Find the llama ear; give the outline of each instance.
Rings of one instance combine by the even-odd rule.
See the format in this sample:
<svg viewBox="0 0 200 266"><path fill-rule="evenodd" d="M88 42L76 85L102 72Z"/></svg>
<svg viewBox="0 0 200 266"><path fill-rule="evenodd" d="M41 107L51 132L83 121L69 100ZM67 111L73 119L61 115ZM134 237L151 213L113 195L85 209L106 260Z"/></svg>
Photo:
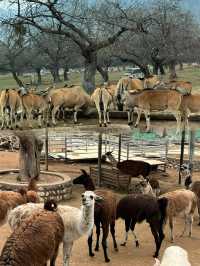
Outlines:
<svg viewBox="0 0 200 266"><path fill-rule="evenodd" d="M103 197L99 196L95 194L95 201L98 202L102 202L103 201Z"/></svg>
<svg viewBox="0 0 200 266"><path fill-rule="evenodd" d="M88 175L88 174L84 169L80 169L81 171L84 175Z"/></svg>
<svg viewBox="0 0 200 266"><path fill-rule="evenodd" d="M155 257L155 262L154 266L160 266L160 261L156 258Z"/></svg>

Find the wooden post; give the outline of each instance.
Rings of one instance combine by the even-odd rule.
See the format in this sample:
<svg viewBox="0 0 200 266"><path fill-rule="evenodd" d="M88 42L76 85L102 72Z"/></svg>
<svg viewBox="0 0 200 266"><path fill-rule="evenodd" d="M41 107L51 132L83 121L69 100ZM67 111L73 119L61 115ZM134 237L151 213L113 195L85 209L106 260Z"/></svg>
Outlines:
<svg viewBox="0 0 200 266"><path fill-rule="evenodd" d="M46 125L45 130L45 170L48 171L48 128Z"/></svg>
<svg viewBox="0 0 200 266"><path fill-rule="evenodd" d="M127 148L127 161L129 158L129 152L130 148L129 143L128 141Z"/></svg>
<svg viewBox="0 0 200 266"><path fill-rule="evenodd" d="M102 133L99 133L98 144L98 186L102 185L101 184L101 174L102 170L101 167L102 151Z"/></svg>
<svg viewBox="0 0 200 266"><path fill-rule="evenodd" d="M165 159L164 172L166 172L166 169L168 161L167 159L168 155L168 138L166 141L165 154Z"/></svg>
<svg viewBox="0 0 200 266"><path fill-rule="evenodd" d="M121 134L119 134L119 138L118 147L118 162L120 162L121 158Z"/></svg>
<svg viewBox="0 0 200 266"><path fill-rule="evenodd" d="M193 159L194 155L195 143L195 132L192 130L190 130L189 139L189 165L191 170L191 174L193 170Z"/></svg>
<svg viewBox="0 0 200 266"><path fill-rule="evenodd" d="M185 119L184 119L182 132L181 137L181 149L180 158L179 173L179 179L178 183L181 184L181 175L180 168L183 163L184 156L184 152L185 136Z"/></svg>

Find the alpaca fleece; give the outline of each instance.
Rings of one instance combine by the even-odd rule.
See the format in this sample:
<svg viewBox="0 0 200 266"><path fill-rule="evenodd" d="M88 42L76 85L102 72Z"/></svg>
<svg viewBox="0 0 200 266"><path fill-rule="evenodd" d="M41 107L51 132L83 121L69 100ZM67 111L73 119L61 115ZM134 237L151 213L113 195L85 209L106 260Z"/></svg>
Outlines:
<svg viewBox="0 0 200 266"><path fill-rule="evenodd" d="M63 223L61 217L57 213L53 213L48 211L42 211L34 214L29 218L25 219L23 223L15 230L7 240L2 251L0 258L0 266L44 266L48 260L56 257L58 250L59 245L62 241L63 236L64 232L64 228Z"/></svg>
<svg viewBox="0 0 200 266"><path fill-rule="evenodd" d="M17 206L29 202L39 202L39 198L36 192L34 191L27 191L21 188L19 192L7 191L1 191L0 194L0 225L3 225L7 220L7 216L10 210L11 210Z"/></svg>

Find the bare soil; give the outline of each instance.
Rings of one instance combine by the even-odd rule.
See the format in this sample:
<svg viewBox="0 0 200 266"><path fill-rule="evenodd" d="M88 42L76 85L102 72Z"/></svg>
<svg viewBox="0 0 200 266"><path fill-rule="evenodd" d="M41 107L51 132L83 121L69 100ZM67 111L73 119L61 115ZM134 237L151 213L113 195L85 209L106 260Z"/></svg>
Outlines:
<svg viewBox="0 0 200 266"><path fill-rule="evenodd" d="M111 266L150 266L154 264L154 260L152 256L155 249L154 241L148 225L148 223L136 224L136 230L135 230L140 242L140 247L136 248L131 233L126 247L119 246L119 252L115 252L109 235L108 246L109 256L111 260L109 264ZM200 265L200 227L197 226L198 220L197 212L194 221L193 232L192 239L187 236L179 237L183 229L184 221L182 217L178 217L175 221L175 234L176 236L174 244L179 245L188 251L190 260L192 265L196 266ZM96 266L101 266L105 265L102 249L102 247L99 252L96 252L95 257L91 258L88 256L87 241L87 236L85 236L75 242L70 261L70 265L81 266L79 265ZM173 190L177 187L178 173L173 169L168 169L166 174L160 172L152 174L161 180L161 187L162 191ZM66 172L71 176L77 176L80 172L80 168L88 169L89 165L87 164L70 164L51 162L49 168L50 171ZM0 152L0 169L14 168L18 168L18 153L12 152ZM72 199L62 203L78 207L80 206L80 193L85 190L82 187L78 186L73 188L73 192ZM116 224L116 235L119 245L122 240L124 235L124 223L120 219ZM1 227L0 242L0 248L2 248L7 238L11 232L8 225ZM162 256L164 249L172 244L169 241L169 235L168 224L165 229L166 237L163 242L160 254ZM62 264L62 248L60 248L59 256L56 265L61 266ZM199 179L200 172L194 172L194 179ZM123 195L119 194L117 195L120 197Z"/></svg>

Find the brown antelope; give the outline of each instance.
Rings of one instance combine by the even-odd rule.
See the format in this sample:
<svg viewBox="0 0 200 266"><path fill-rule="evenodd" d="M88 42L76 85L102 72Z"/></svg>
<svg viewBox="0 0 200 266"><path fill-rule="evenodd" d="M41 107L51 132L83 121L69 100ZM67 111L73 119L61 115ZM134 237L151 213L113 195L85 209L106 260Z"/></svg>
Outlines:
<svg viewBox="0 0 200 266"><path fill-rule="evenodd" d="M170 88L178 91L184 94L185 95L190 95L192 90L192 83L187 81L182 81L170 80L172 81L168 81L170 82L166 84L169 85L173 86Z"/></svg>
<svg viewBox="0 0 200 266"><path fill-rule="evenodd" d="M80 110L86 110L93 105L89 95L79 86L71 86L73 87L63 88L57 89L50 93L51 104L53 109L52 110L52 123L56 126L56 122L55 118L56 114L60 107L63 107L64 109L73 110L74 112L74 123L77 123L77 112Z"/></svg>
<svg viewBox="0 0 200 266"><path fill-rule="evenodd" d="M17 90L13 89L5 89L7 90L3 90L0 96L0 106L1 110L2 122L1 128L3 128L5 124L5 122L7 127L11 126L12 129L13 127L13 123L14 123L16 127L17 123L17 113L20 112L21 122L23 119L23 109L22 102ZM9 109L9 113L7 115L7 109Z"/></svg>
<svg viewBox="0 0 200 266"><path fill-rule="evenodd" d="M94 102L95 103L99 118L99 125L101 128L102 124L102 113L103 111L104 126L106 127L108 122L109 123L110 123L109 116L109 109L110 105L112 102L112 96L109 92L106 87L99 87L101 88L96 88L91 96L91 98Z"/></svg>
<svg viewBox="0 0 200 266"><path fill-rule="evenodd" d="M132 93L128 91L124 94L123 99L125 106L128 111L128 124L132 124L133 122L133 111L136 106L137 110L137 119L135 125L135 127L137 127L139 123L142 112L144 112L146 123L147 128L146 131L148 132L150 129L150 113L153 111L167 111L171 113L175 116L177 123L177 134L180 130L181 122L181 106L182 100L184 96L180 93L176 91L172 90L147 90L137 93Z"/></svg>
<svg viewBox="0 0 200 266"><path fill-rule="evenodd" d="M152 89L156 87L157 87L160 82L157 76L155 75L151 75L153 76L149 76L149 77L142 80L138 79L132 79L131 77L121 78L118 82L116 90L116 94L115 96L119 110L121 110L123 109L122 96L125 92L126 91L140 92L144 90L145 89Z"/></svg>
<svg viewBox="0 0 200 266"><path fill-rule="evenodd" d="M188 120L192 113L193 114L200 114L200 95L198 94L191 94L189 95L184 95L183 98L181 107L183 112L184 112L186 118L186 122L189 129L189 124Z"/></svg>
<svg viewBox="0 0 200 266"><path fill-rule="evenodd" d="M29 122L30 127L33 127L31 126L31 122L33 119L33 112L35 111L39 113L38 118L38 123L41 128L42 124L42 118L43 120L43 124L45 121L45 116L46 114L47 124L48 122L48 118L49 100L49 96L47 95L44 96L35 94L35 93L31 91L26 94L22 95L21 96L22 102L24 110L26 114L27 118Z"/></svg>

